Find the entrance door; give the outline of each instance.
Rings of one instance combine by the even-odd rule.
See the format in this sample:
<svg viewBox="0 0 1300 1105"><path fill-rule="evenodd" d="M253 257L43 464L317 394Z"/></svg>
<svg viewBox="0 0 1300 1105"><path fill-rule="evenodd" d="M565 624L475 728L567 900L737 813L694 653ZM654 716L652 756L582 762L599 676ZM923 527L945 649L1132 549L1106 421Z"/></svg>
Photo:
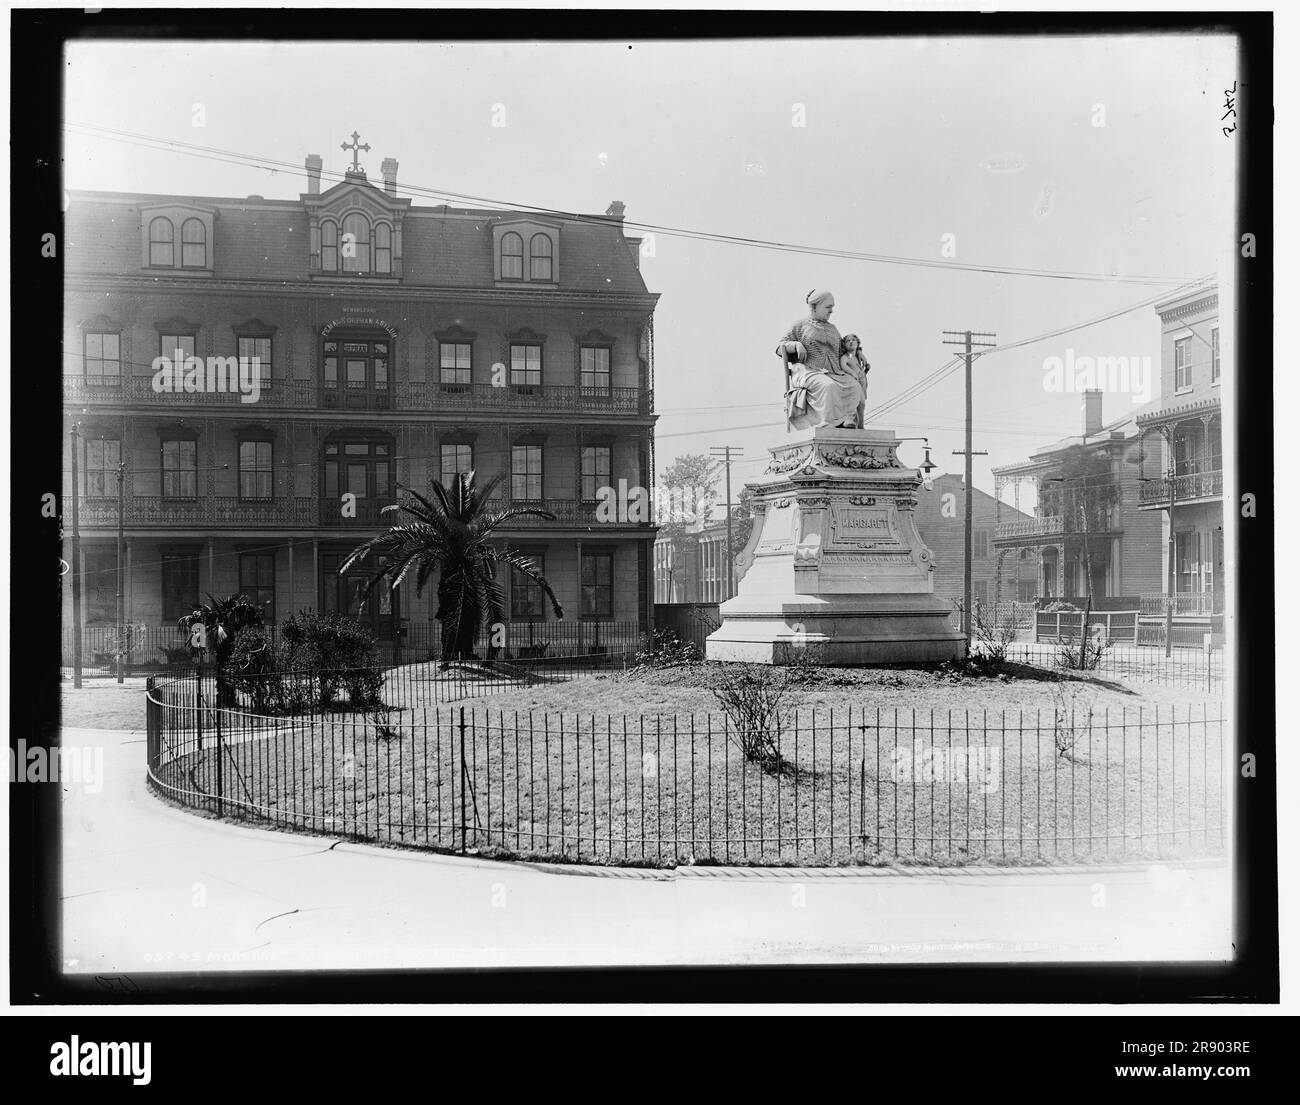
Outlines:
<svg viewBox="0 0 1300 1105"><path fill-rule="evenodd" d="M372 631L380 641L391 641L395 639L398 616L396 597L386 581L382 582L366 598L365 587L373 572L373 566L354 568L343 576L338 573L349 552L321 552L321 609L325 612L338 612L355 618Z"/></svg>

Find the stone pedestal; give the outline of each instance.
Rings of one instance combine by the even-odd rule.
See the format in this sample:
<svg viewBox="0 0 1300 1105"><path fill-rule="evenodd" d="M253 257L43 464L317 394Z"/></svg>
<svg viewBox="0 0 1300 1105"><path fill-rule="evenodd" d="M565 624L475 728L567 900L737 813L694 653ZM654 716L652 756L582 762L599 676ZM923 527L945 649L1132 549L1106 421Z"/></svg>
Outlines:
<svg viewBox="0 0 1300 1105"><path fill-rule="evenodd" d="M933 594L932 557L919 536L913 515L921 474L900 464L893 432L823 428L794 435L771 450L772 459L762 476L748 484L757 516L749 541L739 560L737 596L721 605L722 626L706 639L707 659L784 664L803 654L830 665L942 662L962 658L965 638L948 624L949 606Z"/></svg>

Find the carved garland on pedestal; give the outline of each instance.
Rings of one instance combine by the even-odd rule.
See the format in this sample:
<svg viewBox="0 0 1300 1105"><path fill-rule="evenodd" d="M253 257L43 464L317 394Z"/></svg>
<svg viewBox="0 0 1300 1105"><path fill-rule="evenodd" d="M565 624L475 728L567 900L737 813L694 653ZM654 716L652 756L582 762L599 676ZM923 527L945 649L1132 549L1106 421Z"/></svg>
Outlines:
<svg viewBox="0 0 1300 1105"><path fill-rule="evenodd" d="M815 444L805 450L793 451L784 455L775 455L765 470L765 474L782 474L804 466L812 470L817 466L856 470L900 469L904 467L898 462L892 446L882 450L869 446L849 445L823 448Z"/></svg>

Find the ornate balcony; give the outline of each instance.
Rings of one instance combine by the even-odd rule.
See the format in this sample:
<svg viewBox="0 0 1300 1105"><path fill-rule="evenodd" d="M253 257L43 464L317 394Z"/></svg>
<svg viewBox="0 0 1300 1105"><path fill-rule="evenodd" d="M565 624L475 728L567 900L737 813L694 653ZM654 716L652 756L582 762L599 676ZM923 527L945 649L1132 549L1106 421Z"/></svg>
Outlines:
<svg viewBox="0 0 1300 1105"><path fill-rule="evenodd" d="M1223 473L1221 468L1176 476L1173 481L1174 504L1186 502L1211 500L1221 498L1223 493ZM1151 480L1141 486L1141 506L1145 508L1163 506L1167 507L1170 499L1170 481L1166 479Z"/></svg>
<svg viewBox="0 0 1300 1105"><path fill-rule="evenodd" d="M248 397L238 392L159 392L154 390L152 375L125 376L114 378L114 382L93 381L81 375L65 375L63 379L64 400L67 404L130 406L146 405L160 408L227 407L266 407L311 409L317 406L317 387L314 381L283 379L262 379L255 402L244 402Z"/></svg>
<svg viewBox="0 0 1300 1105"><path fill-rule="evenodd" d="M241 407L311 410L393 410L411 412L459 412L492 411L615 414L650 414L653 409L653 392L630 387L597 388L550 384L496 387L485 384L450 384L420 381L396 382L387 389L354 386L326 388L319 381L278 378L263 380L255 403L247 403L239 392L156 392L150 375L123 376L95 382L81 375L64 375L64 402L74 406L147 406L160 408Z"/></svg>
<svg viewBox="0 0 1300 1105"><path fill-rule="evenodd" d="M124 499L123 522L129 528L152 527L197 528L278 528L311 526L315 517L313 499L281 497L265 500L245 500L233 495L182 499L135 495ZM79 523L82 528L116 528L118 521L118 498L82 498L79 507Z"/></svg>
<svg viewBox="0 0 1300 1105"><path fill-rule="evenodd" d="M1062 516L1045 516L1045 517L1026 520L1018 520L1000 523L996 527L996 539L1024 537L1056 536L1064 534L1064 520Z"/></svg>
<svg viewBox="0 0 1300 1105"><path fill-rule="evenodd" d="M399 520L401 515L380 513L392 500L387 498L357 499L354 516L344 516L341 499L282 496L267 500L246 500L233 495L182 499L138 495L125 498L122 518L126 528L225 529L360 529L377 531ZM535 517L520 517L507 524L506 530L585 526L614 529L649 528L646 522L606 521L597 503L574 500L548 499L531 502L511 502L496 498L490 502L493 509L503 510L515 505L545 509L556 516L555 522ZM79 525L82 530L116 529L118 522L118 501L117 497L82 497L79 504Z"/></svg>

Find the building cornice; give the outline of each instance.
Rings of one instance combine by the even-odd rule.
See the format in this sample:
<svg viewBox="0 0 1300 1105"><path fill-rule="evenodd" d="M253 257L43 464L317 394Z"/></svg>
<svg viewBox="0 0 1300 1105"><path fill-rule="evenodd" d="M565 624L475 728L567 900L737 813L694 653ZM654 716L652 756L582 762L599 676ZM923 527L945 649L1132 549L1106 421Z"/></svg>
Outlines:
<svg viewBox="0 0 1300 1105"><path fill-rule="evenodd" d="M1176 320L1190 315L1202 313L1208 310L1218 310L1218 293L1217 289L1203 289L1166 300L1155 305L1155 311L1162 320Z"/></svg>
<svg viewBox="0 0 1300 1105"><path fill-rule="evenodd" d="M1155 425L1170 421L1176 421L1191 416L1216 413L1220 408L1220 401L1218 395L1165 407L1138 417L1137 424L1142 427Z"/></svg>

